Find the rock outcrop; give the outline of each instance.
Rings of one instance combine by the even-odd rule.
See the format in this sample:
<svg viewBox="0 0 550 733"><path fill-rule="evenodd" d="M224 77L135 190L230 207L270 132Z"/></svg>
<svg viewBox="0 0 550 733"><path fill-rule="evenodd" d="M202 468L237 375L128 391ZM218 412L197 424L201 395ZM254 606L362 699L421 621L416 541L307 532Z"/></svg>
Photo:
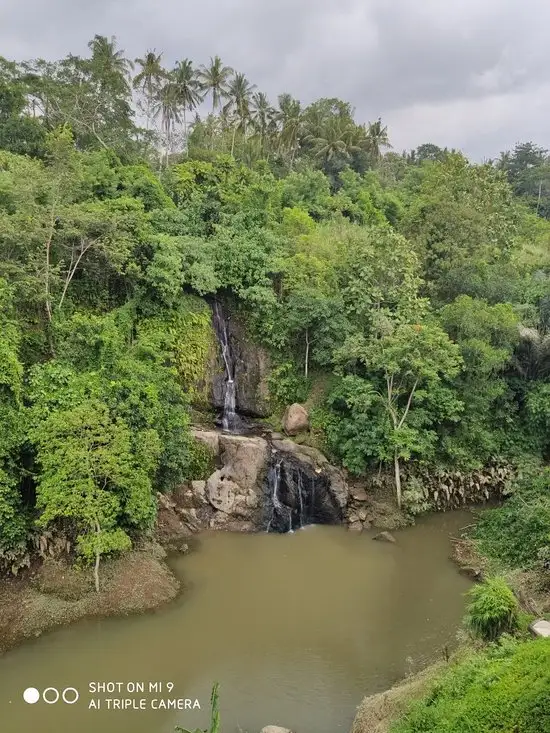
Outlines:
<svg viewBox="0 0 550 733"><path fill-rule="evenodd" d="M285 433L290 436L295 436L300 433L308 431L310 426L309 421L309 415L306 409L302 405L295 403L286 408L285 412L282 419L282 426Z"/></svg>
<svg viewBox="0 0 550 733"><path fill-rule="evenodd" d="M222 432L195 428L193 432L195 438L209 447L216 457L216 469L206 480L188 482L171 497L172 509L177 512L180 521L191 532L208 528L238 531L258 531L265 530L282 532L311 523L338 523L342 521L348 501L348 488L343 473L329 463L326 457L317 449L295 443L290 439L273 440L260 436L231 435Z"/></svg>

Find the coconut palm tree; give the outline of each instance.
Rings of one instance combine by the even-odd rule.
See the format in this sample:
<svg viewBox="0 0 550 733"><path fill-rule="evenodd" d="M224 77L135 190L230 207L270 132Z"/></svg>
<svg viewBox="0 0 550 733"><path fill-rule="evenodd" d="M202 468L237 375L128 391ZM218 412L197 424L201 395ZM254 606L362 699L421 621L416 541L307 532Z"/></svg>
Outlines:
<svg viewBox="0 0 550 733"><path fill-rule="evenodd" d="M187 123L186 112L194 110L203 100L202 87L192 63L188 58L182 61L178 61L171 75L176 92L177 99L182 112L183 125L186 144L186 155L188 154L187 143Z"/></svg>
<svg viewBox="0 0 550 733"><path fill-rule="evenodd" d="M348 121L335 117L325 122L317 137L312 134L307 136L306 141L312 145L313 153L317 159L324 161L329 161L338 155L348 159L352 151L356 149L354 137L355 129Z"/></svg>
<svg viewBox="0 0 550 733"><path fill-rule="evenodd" d="M227 96L228 87L231 76L234 73L232 68L224 65L220 57L216 56L211 58L208 66L203 65L199 68L198 77L204 91L212 96L212 113L215 113L216 109L221 105L221 101Z"/></svg>
<svg viewBox="0 0 550 733"><path fill-rule="evenodd" d="M236 73L232 79L227 92L228 102L224 107L224 111L232 112L234 117L234 125L231 152L232 156L234 152L235 137L237 130L241 131L246 138L246 125L250 120L250 114L252 98L256 85L250 83L244 73Z"/></svg>
<svg viewBox="0 0 550 733"><path fill-rule="evenodd" d="M175 125L180 123L180 106L178 92L176 85L170 78L157 90L152 109L154 119L161 118L161 126L165 137L166 143L164 158L165 165L167 164L168 156L173 149L173 138Z"/></svg>
<svg viewBox="0 0 550 733"><path fill-rule="evenodd" d="M87 44L92 53L91 66L99 81L100 86L103 91L109 91L130 95L130 86L129 82L130 74L133 68L133 63L125 57L122 49L117 50L116 36L112 36L110 41L106 36L97 35Z"/></svg>
<svg viewBox="0 0 550 733"><path fill-rule="evenodd" d="M161 66L162 53L156 54L155 48L152 50L148 50L144 57L135 59L135 64L139 65L140 70L134 78L132 84L134 89L139 91L145 96L146 102L146 108L147 130L152 116L152 108L155 96L160 86L167 76L167 71Z"/></svg>
<svg viewBox="0 0 550 733"><path fill-rule="evenodd" d="M389 141L387 126L383 126L380 118L373 123L368 123L367 130L367 135L369 150L374 163L379 163L382 153L382 148L391 149L392 147Z"/></svg>
<svg viewBox="0 0 550 733"><path fill-rule="evenodd" d="M290 156L290 169L292 170L294 159L298 148L300 136L303 131L302 109L300 101L293 98L289 93L283 93L278 98L278 108L277 116L280 126L279 150L286 149Z"/></svg>
<svg viewBox="0 0 550 733"><path fill-rule="evenodd" d="M276 111L270 104L267 95L262 92L257 92L252 96L251 109L251 119L252 125L259 139L259 147L262 155L264 151L265 142L273 128L273 123L276 116Z"/></svg>

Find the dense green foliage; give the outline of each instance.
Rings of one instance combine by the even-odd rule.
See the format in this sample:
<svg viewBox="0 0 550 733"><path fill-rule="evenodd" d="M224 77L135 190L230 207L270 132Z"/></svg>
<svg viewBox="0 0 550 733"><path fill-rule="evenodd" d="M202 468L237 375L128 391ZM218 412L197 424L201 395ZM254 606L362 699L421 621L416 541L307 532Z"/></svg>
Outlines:
<svg viewBox="0 0 550 733"><path fill-rule="evenodd" d="M506 568L530 569L539 565L543 570L550 571L548 552L550 545L550 472L546 469L538 475L526 478L519 484L513 496L501 507L482 514L475 530L475 536L478 540L481 552Z"/></svg>
<svg viewBox="0 0 550 733"><path fill-rule="evenodd" d="M349 104L337 99L320 99L307 106L283 92L275 106L244 77L215 57L198 69L187 58L164 70L160 54L150 51L132 65L112 40L96 35L87 58L69 56L59 61L0 62L0 563L16 570L31 539L45 530L62 535L85 562L127 547L155 525L156 494L207 472L212 460L190 439L190 408L208 408L207 370L214 343L208 299L223 296L242 314L253 337L273 354L272 403L278 408L293 400L306 401L321 381L327 389L314 414L315 429L331 456L357 475L383 466L392 469L400 501L403 464L411 461L427 470L471 471L494 465L540 464L550 456L550 233L546 152L527 143L493 164L472 165L462 154L427 144L410 153L393 153L383 122L358 123ZM529 545L529 557L549 545L543 518ZM428 505L413 482L402 490L417 512ZM535 517L549 492L541 485L533 504ZM204 96L210 96L211 113L198 116ZM504 513L487 522L509 522ZM525 531L534 525L525 513Z"/></svg>
<svg viewBox="0 0 550 733"><path fill-rule="evenodd" d="M492 577L473 587L468 593L469 600L465 622L466 627L474 634L487 641L495 641L502 633L515 631L518 625L519 615L519 607L516 597L503 578L497 577Z"/></svg>
<svg viewBox="0 0 550 733"><path fill-rule="evenodd" d="M527 733L542 733L550 731L550 640L537 640L524 643L506 641L485 651L472 654L467 660L452 666L436 684L429 695L423 700L413 705L409 713L397 724L392 727L392 733L484 733L494 733L505 731Z"/></svg>

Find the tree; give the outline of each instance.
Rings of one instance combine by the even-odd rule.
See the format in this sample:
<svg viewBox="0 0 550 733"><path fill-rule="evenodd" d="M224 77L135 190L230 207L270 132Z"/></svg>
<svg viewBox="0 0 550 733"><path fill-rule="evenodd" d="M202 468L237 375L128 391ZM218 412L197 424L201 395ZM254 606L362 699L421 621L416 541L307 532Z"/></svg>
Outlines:
<svg viewBox="0 0 550 733"><path fill-rule="evenodd" d="M180 121L180 105L178 89L173 81L169 79L158 89L152 109L154 118L158 119L160 116L162 128L164 135L165 148L164 153L164 165L167 165L169 155L174 151L174 135L175 127Z"/></svg>
<svg viewBox="0 0 550 733"><path fill-rule="evenodd" d="M308 378L310 361L312 353L317 364L327 366L331 362L333 350L342 343L346 330L346 323L341 297L338 292L336 276L332 264L317 257L306 247L292 257L285 257L281 262L282 277L281 290L283 315L280 320L279 329L284 333L282 341L293 345L295 351L303 353L304 379Z"/></svg>
<svg viewBox="0 0 550 733"><path fill-rule="evenodd" d="M110 42L98 37L89 43L94 47L95 58L82 58L71 55L59 61L49 62L39 59L24 64L22 76L27 94L35 114L41 117L48 130L69 124L78 149L112 148L125 153L135 150L135 139L136 129L133 122L134 112L131 106L130 88L127 76L129 62L123 58Z"/></svg>
<svg viewBox="0 0 550 733"><path fill-rule="evenodd" d="M27 517L22 504L20 492L21 472L19 462L19 454L25 439L25 417L22 400L23 388L23 367L19 358L21 335L14 318L13 299L13 291L4 280L0 278L0 521L0 569L15 572L19 569L19 559L26 549Z"/></svg>
<svg viewBox="0 0 550 733"><path fill-rule="evenodd" d="M212 96L212 113L214 114L216 110L221 104L222 100L226 98L228 93L229 81L234 72L232 68L223 64L220 56L210 57L210 62L208 66L202 65L199 71L198 77L203 86L204 90Z"/></svg>
<svg viewBox="0 0 550 733"><path fill-rule="evenodd" d="M38 522L42 527L67 518L76 524L76 540L79 553L86 562L93 563L96 592L100 590L99 568L102 555L129 549L131 545L130 537L120 525L121 518L125 515L129 523L146 528L154 518L151 485L146 471L136 463L131 450L130 432L123 421L110 419L106 405L90 400L69 409L56 411L40 424L34 434L41 469L37 489L37 508L42 511Z"/></svg>
<svg viewBox="0 0 550 733"><path fill-rule="evenodd" d="M141 91L145 95L146 104L145 108L147 129L148 129L152 119L152 112L154 101L160 86L167 76L167 71L161 66L162 53L156 54L155 48L152 50L148 50L144 57L140 58L136 58L134 63L139 65L140 70L133 79L132 85L134 89Z"/></svg>
<svg viewBox="0 0 550 733"><path fill-rule="evenodd" d="M446 411L448 419L456 416L460 409L460 405L448 390L442 389L447 382L458 374L462 364L459 349L436 324L427 321L423 323L395 323L383 336L366 339L356 337L349 340L343 347L354 354L370 373L380 377L385 389L375 392L389 421L390 429L387 436L387 444L380 446L379 455L384 461L391 456L393 461L397 503L400 508L402 496L400 460L409 458L413 452L421 456L429 447L430 435L427 424L415 425L411 418L411 410L415 399L427 400L430 393L438 396L439 406L434 416L439 420Z"/></svg>
<svg viewBox="0 0 550 733"><path fill-rule="evenodd" d="M278 96L278 110L277 115L280 125L280 138L279 151L285 151L290 157L290 162L289 167L292 172L295 157L299 146L299 141L303 131L302 109L300 101L293 98L289 93L285 93Z"/></svg>
<svg viewBox="0 0 550 733"><path fill-rule="evenodd" d="M509 385L505 378L505 370L511 362L514 350L519 340L518 319L511 304L490 305L485 301L464 295L440 309L440 320L445 330L460 349L465 368L454 381L454 386L466 408L459 423L451 429L442 429L443 447L452 463L463 468L479 467L499 458L507 443L506 435L511 429L515 409Z"/></svg>
<svg viewBox="0 0 550 733"><path fill-rule="evenodd" d="M269 101L267 95L261 92L257 92L253 95L252 102L252 110L251 121L255 131L259 138L260 144L260 150L263 155L266 141L269 135L273 130L273 126L275 121L276 113Z"/></svg>
<svg viewBox="0 0 550 733"><path fill-rule="evenodd" d="M187 58L182 61L176 62L172 75L177 103L181 106L186 150L186 156L188 156L188 146L187 139L188 135L186 115L187 111L193 111L203 100L200 81L191 61Z"/></svg>
<svg viewBox="0 0 550 733"><path fill-rule="evenodd" d="M368 148L374 163L378 164L381 157L383 148L390 149L392 147L389 141L387 126L383 126L380 117L373 123L368 123L366 136Z"/></svg>
<svg viewBox="0 0 550 733"><path fill-rule="evenodd" d="M231 148L231 155L234 155L235 137L238 130L246 137L247 125L251 118L251 108L253 95L256 85L250 83L244 74L240 73L235 73L229 85L227 92L228 101L224 109L227 112L232 112L235 118L233 126L233 132Z"/></svg>
<svg viewBox="0 0 550 733"><path fill-rule="evenodd" d="M129 59L125 58L123 50L116 50L116 39L113 35L110 40L103 36L96 34L88 44L92 54L90 65L92 73L99 82L100 92L107 93L112 92L116 94L129 95L130 91L129 77L134 65Z"/></svg>
<svg viewBox="0 0 550 733"><path fill-rule="evenodd" d="M431 163L421 169L419 178L413 184L418 187L400 224L400 230L412 241L422 261L427 294L439 302L449 302L462 293L481 298L488 287L489 280L498 267L503 267L509 262L517 241L518 225L518 208L514 203L511 190L503 175L488 165L471 165L461 154L449 154L444 160Z"/></svg>

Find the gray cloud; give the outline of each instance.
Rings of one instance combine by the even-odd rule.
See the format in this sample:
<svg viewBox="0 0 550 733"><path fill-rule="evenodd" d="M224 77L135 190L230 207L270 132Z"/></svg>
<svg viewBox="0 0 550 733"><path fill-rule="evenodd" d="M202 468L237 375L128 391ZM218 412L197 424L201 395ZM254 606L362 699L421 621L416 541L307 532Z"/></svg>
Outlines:
<svg viewBox="0 0 550 733"><path fill-rule="evenodd" d="M141 55L148 47L163 51L167 64L186 56L200 64L216 53L272 96L287 90L307 103L320 96L337 96L352 102L358 119L365 121L381 116L388 124L395 149L410 148L427 141L460 148L476 159L493 156L522 138L550 146L550 78L546 75L550 62L550 47L545 36L550 20L550 4L544 0L463 0L453 3L436 0L193 0L3 0L0 10L0 53L10 58L56 58L69 53L85 53L87 41L96 33L115 35L130 57Z"/></svg>

